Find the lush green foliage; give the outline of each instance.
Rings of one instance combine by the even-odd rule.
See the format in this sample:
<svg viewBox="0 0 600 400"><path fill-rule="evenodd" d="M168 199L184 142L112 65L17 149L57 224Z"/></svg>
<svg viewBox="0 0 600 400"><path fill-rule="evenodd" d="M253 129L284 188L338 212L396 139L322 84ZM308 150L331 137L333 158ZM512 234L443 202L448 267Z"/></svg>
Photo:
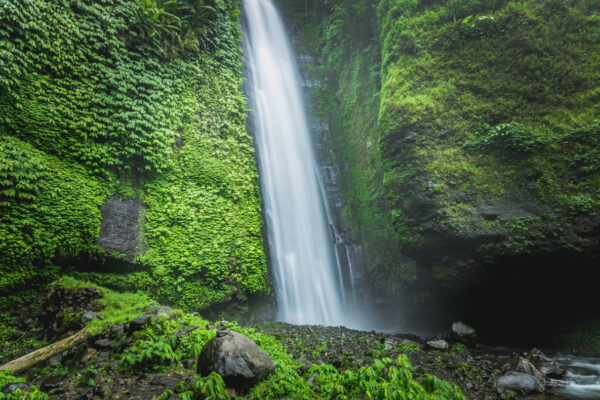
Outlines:
<svg viewBox="0 0 600 400"><path fill-rule="evenodd" d="M241 91L241 67L237 3L229 0L200 1L182 0L61 0L57 1L11 0L0 2L0 144L3 156L0 162L0 271L0 290L18 290L35 276L46 283L58 270L50 264L86 266L73 274L125 290L145 290L161 301L196 309L237 300L242 306L247 295L269 293L263 249L259 191L251 141L245 131L245 106ZM100 227L99 205L116 192L122 197L140 197L144 206L141 219L150 250L137 260L140 266L126 274L115 274L110 265L112 255L97 255L103 251L94 246ZM98 258L109 262L98 271ZM70 262L79 256L84 262Z"/></svg>
<svg viewBox="0 0 600 400"><path fill-rule="evenodd" d="M599 179L592 156L598 146L592 143L600 112L598 105L598 68L600 60L595 50L600 42L600 21L597 8L589 1L532 1L482 0L430 2L406 0L385 0L378 7L383 56L382 94L379 117L380 141L386 167L384 180L388 197L401 215L427 215L420 207L427 192L442 211L440 216L459 229L497 232L501 224L475 220L468 207L482 203L511 202L515 197L533 202L542 201L561 210L568 225L569 209L592 214L598 210ZM422 248L414 245L422 221L418 218L401 218L395 225L401 245L409 252ZM588 139L573 140L579 133Z"/></svg>
<svg viewBox="0 0 600 400"><path fill-rule="evenodd" d="M405 267L399 277L413 277L416 264L398 254L397 248L433 269L433 276L451 285L456 274L445 263L430 260L458 250L451 240L436 241L436 234L465 238L459 250L490 260L497 254L511 255L532 252L541 238L555 237L557 246L577 249L586 238L566 235L582 216L597 216L600 205L600 176L598 168L599 65L600 19L597 6L590 0L551 1L469 0L464 1L384 0L379 2L358 0L340 2L314 0L303 3L284 2L299 22L307 49L324 63L313 72L324 84L318 91L319 107L327 117L333 116L332 129L338 159L349 164L346 176L347 214L361 233L374 260L390 268L385 280L398 281L397 264ZM538 213L525 221L525 231L514 232L510 218L496 219L480 211L487 206ZM499 238L482 246L467 239L474 237ZM390 234L390 221L396 234ZM369 227L378 227L370 234Z"/></svg>
<svg viewBox="0 0 600 400"><path fill-rule="evenodd" d="M230 398L230 397L226 390L225 383L220 375L215 372L211 372L211 374L205 377L196 376L196 381L192 384L188 384L184 382L180 382L180 387L178 391L178 398L185 400L225 400ZM158 396L154 400L169 400L173 398L174 393L171 389Z"/></svg>
<svg viewBox="0 0 600 400"><path fill-rule="evenodd" d="M98 206L102 201L105 189L82 167L43 152L29 144L11 136L0 135L0 149L3 155L0 159L0 274L0 292L6 294L20 292L24 287L33 285L35 276L40 284L55 275L57 269L48 263L52 260L64 258L87 250L97 237L100 227L100 214ZM0 308L4 308L9 298L3 297Z"/></svg>
<svg viewBox="0 0 600 400"><path fill-rule="evenodd" d="M157 49L164 56L176 56L186 50L199 50L200 46L199 36L201 32L207 30L209 26L216 17L216 10L202 1L194 0L135 0L136 6L135 12L137 19L137 27L142 33L141 37L142 43L148 46L152 50Z"/></svg>
<svg viewBox="0 0 600 400"><path fill-rule="evenodd" d="M34 385L31 386L31 391L26 392L24 393L21 389L17 389L6 393L4 392L5 386L11 383L26 382L26 378L20 377L19 378L15 377L9 372L3 369L0 373L0 400L48 400L49 396L40 391L38 387Z"/></svg>

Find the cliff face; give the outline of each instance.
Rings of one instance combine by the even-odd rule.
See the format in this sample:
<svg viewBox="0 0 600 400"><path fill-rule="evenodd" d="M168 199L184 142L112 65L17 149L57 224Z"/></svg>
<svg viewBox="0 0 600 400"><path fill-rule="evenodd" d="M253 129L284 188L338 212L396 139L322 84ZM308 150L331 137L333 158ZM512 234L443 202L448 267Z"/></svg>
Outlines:
<svg viewBox="0 0 600 400"><path fill-rule="evenodd" d="M373 292L392 294L388 302L400 301L416 310L436 310L440 319L460 316L495 325L485 314L495 314L498 320L526 321L523 304L537 304L550 293L562 293L554 311L586 308L585 293L593 289L588 280L597 278L600 229L599 117L600 25L597 5L589 1L447 1L437 2L390 0L378 2L356 0L350 3L313 3L313 8L293 10L312 51L324 64L314 72L328 84L319 104L331 117L338 158L360 170L347 173L348 216L363 236L371 261ZM367 232L370 220L380 222L379 234Z"/></svg>
<svg viewBox="0 0 600 400"><path fill-rule="evenodd" d="M121 290L142 290L163 301L192 311L234 303L243 309L249 296L264 295L270 291L263 248L261 206L251 138L245 132L245 104L241 89L240 37L236 1L214 1L203 6L191 1L168 2L164 8L153 10L150 3L122 0L106 1L18 1L3 2L0 8L0 140L0 272L0 292L16 296L37 280L53 279L62 271Z"/></svg>

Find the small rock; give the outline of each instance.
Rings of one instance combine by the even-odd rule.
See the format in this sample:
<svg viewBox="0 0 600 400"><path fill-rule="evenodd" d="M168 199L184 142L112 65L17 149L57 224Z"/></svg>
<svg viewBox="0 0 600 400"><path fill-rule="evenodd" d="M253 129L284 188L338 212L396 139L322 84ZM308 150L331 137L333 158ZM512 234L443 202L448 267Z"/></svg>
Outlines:
<svg viewBox="0 0 600 400"><path fill-rule="evenodd" d="M9 383L4 386L1 393L8 394L16 390L20 389L22 393L30 392L31 391L31 387L27 384L22 382L12 382L14 383Z"/></svg>
<svg viewBox="0 0 600 400"><path fill-rule="evenodd" d="M185 359L183 362L184 367L187 369L192 369L195 363L195 359Z"/></svg>
<svg viewBox="0 0 600 400"><path fill-rule="evenodd" d="M110 355L110 353L105 351L98 353L97 364L104 364L108 359Z"/></svg>
<svg viewBox="0 0 600 400"><path fill-rule="evenodd" d="M100 319L100 317L98 313L93 311L86 311L82 314L81 318L81 322L85 324L86 323L95 319Z"/></svg>
<svg viewBox="0 0 600 400"><path fill-rule="evenodd" d="M49 365L54 367L58 365L62 361L64 354L65 353L60 353L62 354L58 354L52 357L48 360Z"/></svg>
<svg viewBox="0 0 600 400"><path fill-rule="evenodd" d="M384 342L384 349L387 351L389 351L393 349L394 347L394 345L392 341L388 339L387 338Z"/></svg>
<svg viewBox="0 0 600 400"><path fill-rule="evenodd" d="M115 347L115 345L112 340L111 340L107 338L100 338L94 342L94 345L100 348L110 349Z"/></svg>
<svg viewBox="0 0 600 400"><path fill-rule="evenodd" d="M55 390L59 389L63 387L65 383L64 378L55 376L49 376L42 381L40 385L41 390L46 392L51 390Z"/></svg>
<svg viewBox="0 0 600 400"><path fill-rule="evenodd" d="M146 325L148 323L153 320L153 315L149 313L146 313L136 318L132 321L131 328L134 329L139 329Z"/></svg>
<svg viewBox="0 0 600 400"><path fill-rule="evenodd" d="M158 316L162 316L168 318L170 318L172 314L172 312L171 307L167 306L161 306L156 310L155 314Z"/></svg>
<svg viewBox="0 0 600 400"><path fill-rule="evenodd" d="M355 365L360 367L364 365L364 360L360 358L359 358L353 361L354 366Z"/></svg>
<svg viewBox="0 0 600 400"><path fill-rule="evenodd" d="M215 325L213 324L207 324L206 327L207 330L211 330L215 329Z"/></svg>
<svg viewBox="0 0 600 400"><path fill-rule="evenodd" d="M275 370L275 365L267 353L262 350L250 339L243 335L233 331L225 331L224 335L213 338L204 346L198 359L197 372L204 376L209 375L212 371L216 371L222 376L228 387L244 390L253 386L259 381L271 375Z"/></svg>
<svg viewBox="0 0 600 400"><path fill-rule="evenodd" d="M115 337L120 335L124 333L125 329L125 325L123 324L116 324L111 327L110 332L111 336Z"/></svg>
<svg viewBox="0 0 600 400"><path fill-rule="evenodd" d="M446 351L449 349L449 345L447 341L445 340L439 339L441 340L434 340L427 342L427 346L433 349L437 350Z"/></svg>
<svg viewBox="0 0 600 400"><path fill-rule="evenodd" d="M544 383L534 376L520 372L511 371L507 374L500 377L496 380L497 387L506 389L515 390L522 390L528 392L542 392L546 389Z"/></svg>

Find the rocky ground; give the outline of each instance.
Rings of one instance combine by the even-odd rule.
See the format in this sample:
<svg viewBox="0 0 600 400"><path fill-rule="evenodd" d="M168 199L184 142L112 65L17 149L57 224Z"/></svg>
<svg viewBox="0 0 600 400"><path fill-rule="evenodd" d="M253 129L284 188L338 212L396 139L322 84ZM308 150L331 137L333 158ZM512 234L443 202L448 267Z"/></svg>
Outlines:
<svg viewBox="0 0 600 400"><path fill-rule="evenodd" d="M523 398L529 393L543 391L548 380L546 375L554 377L562 373L559 366L543 356L541 352L534 350L528 354L501 354L477 350L459 342L450 345L446 340L438 338L428 341L413 335L391 335L373 332L357 331L341 327L297 326L281 323L263 323L258 327L261 331L278 337L294 358L307 366L317 363L329 363L341 369L352 368L371 364L374 359L385 357L395 358L402 353L407 354L414 368L417 376L432 374L459 386L467 398L484 400L518 398ZM511 380L499 385L497 379L503 376L513 376ZM447 331L439 336L452 341ZM518 386L528 386L532 389L518 390ZM533 363L546 373L539 373ZM529 373L538 375L532 380Z"/></svg>
<svg viewBox="0 0 600 400"><path fill-rule="evenodd" d="M460 386L467 399L489 400L523 398L529 393L544 392L550 377L558 377L563 373L558 365L536 350L523 354L497 354L474 348L475 332L464 324L454 324L453 329L429 340L412 335L396 335L359 331L338 327L300 326L271 322L254 326L258 331L276 337L297 362L302 364L297 370L304 377L312 364L329 363L339 370L355 369L373 364L374 360L386 357L395 359L401 354L407 354L414 368L414 376L423 380L428 373ZM85 342L51 358L46 362L27 371L28 381L56 399L150 399L168 390L178 390L195 380L197 357L184 356L172 363L163 363L153 370L128 366L123 355L148 328L152 322L160 318L174 319L169 306L139 308L137 317L128 322L115 324ZM18 356L15 349L22 338L35 336L39 339L37 343L50 343L73 334L83 327L83 323L102 318L96 300L103 295L93 288L72 291L60 288L53 288L41 298L39 303L15 312L20 314L19 325L22 329L0 348L0 355L15 354L11 357L0 357L0 364ZM201 328L175 330L172 335L181 338ZM12 386L4 386L4 391L17 386L27 390L29 385L16 383Z"/></svg>

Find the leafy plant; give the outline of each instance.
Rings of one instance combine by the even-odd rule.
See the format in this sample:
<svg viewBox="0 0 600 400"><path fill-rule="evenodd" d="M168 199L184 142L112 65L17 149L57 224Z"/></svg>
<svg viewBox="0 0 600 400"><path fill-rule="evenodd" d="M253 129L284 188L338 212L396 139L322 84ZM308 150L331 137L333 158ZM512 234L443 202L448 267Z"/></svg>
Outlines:
<svg viewBox="0 0 600 400"><path fill-rule="evenodd" d="M31 390L24 392L19 388L16 389L9 392L5 392L6 386L12 383L25 383L27 380L23 377L14 377L9 371L3 370L0 373L0 400L48 400L49 396L41 391L37 386L33 385L30 386Z"/></svg>
<svg viewBox="0 0 600 400"><path fill-rule="evenodd" d="M92 364L86 370L84 374L78 374L75 380L75 387L93 387L97 385L94 379L97 376L98 372Z"/></svg>
<svg viewBox="0 0 600 400"><path fill-rule="evenodd" d="M531 153L542 145L542 142L528 134L524 129L522 125L514 122L509 123L505 123L492 127L488 127L487 132L477 139L472 141L465 142L464 147L474 149L486 151L492 150L501 151L514 155Z"/></svg>

